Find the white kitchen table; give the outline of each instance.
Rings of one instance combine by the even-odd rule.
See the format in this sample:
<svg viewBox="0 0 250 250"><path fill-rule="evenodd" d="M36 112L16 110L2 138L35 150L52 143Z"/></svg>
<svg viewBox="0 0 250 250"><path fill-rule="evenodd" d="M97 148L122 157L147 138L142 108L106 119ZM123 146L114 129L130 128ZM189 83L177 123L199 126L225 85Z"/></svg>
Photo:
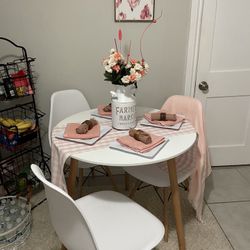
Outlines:
<svg viewBox="0 0 250 250"><path fill-rule="evenodd" d="M137 107L136 111L138 123L137 127L151 133L165 136L170 140L165 145L158 153L155 157L151 159L109 148L109 144L118 137L128 133L128 131L121 131L113 129L106 135L98 141L92 146L71 142L64 140L56 139L55 134L59 131L63 131L67 123L72 123L76 122L80 123L87 119L91 119L91 114L97 110L91 110L78 113L71 116L63 120L54 128L52 136L52 157L51 162L52 182L65 189L65 182L63 172L63 167L66 160L69 156L71 159L70 170L67 185L68 194L74 197L75 191L75 183L77 172L78 161L98 165L119 167L140 166L162 162L167 162L171 187L176 224L176 228L180 249L185 249L185 243L184 230L182 221L180 201L176 170L175 158L193 147L197 137L196 131L189 122L184 122L179 130L164 129L160 128L148 127L140 125L140 121L146 112L155 111L153 108ZM102 125L112 126L111 120L104 118L94 117Z"/></svg>

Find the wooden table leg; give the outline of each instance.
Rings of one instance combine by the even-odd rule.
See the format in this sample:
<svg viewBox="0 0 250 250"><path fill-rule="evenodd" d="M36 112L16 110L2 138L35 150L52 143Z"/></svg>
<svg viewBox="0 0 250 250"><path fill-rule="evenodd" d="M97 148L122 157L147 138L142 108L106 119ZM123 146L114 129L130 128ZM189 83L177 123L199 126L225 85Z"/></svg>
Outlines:
<svg viewBox="0 0 250 250"><path fill-rule="evenodd" d="M172 159L167 161L168 169L169 172L170 186L172 192L173 202L173 206L175 217L176 225L176 229L178 238L179 248L180 250L184 250L186 249L185 242L184 228L183 225L181 211L180 199L178 183L177 179L176 168L175 159Z"/></svg>
<svg viewBox="0 0 250 250"><path fill-rule="evenodd" d="M76 179L78 167L78 160L71 158L70 167L69 178L68 176L67 185L68 193L74 200L76 195L75 188Z"/></svg>

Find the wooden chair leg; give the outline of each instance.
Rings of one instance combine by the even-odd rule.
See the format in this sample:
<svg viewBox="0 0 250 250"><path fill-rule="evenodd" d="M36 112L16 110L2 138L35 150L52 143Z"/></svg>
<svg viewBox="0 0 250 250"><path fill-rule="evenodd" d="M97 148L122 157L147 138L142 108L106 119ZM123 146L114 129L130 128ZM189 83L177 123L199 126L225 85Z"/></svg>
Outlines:
<svg viewBox="0 0 250 250"><path fill-rule="evenodd" d="M168 195L168 189L169 188L165 187L163 189L163 222L165 229L164 239L167 243L168 239L169 231L168 222L167 211Z"/></svg>
<svg viewBox="0 0 250 250"><path fill-rule="evenodd" d="M130 178L130 177L128 173L126 171L124 176L125 186L125 190L128 191L130 187L130 182L129 184Z"/></svg>
<svg viewBox="0 0 250 250"><path fill-rule="evenodd" d="M78 197L81 197L83 193L83 185L82 187L84 176L84 170L85 169L81 168L79 170L79 182L78 186L79 192L78 193Z"/></svg>
<svg viewBox="0 0 250 250"><path fill-rule="evenodd" d="M118 191L119 190L115 180L113 176L109 167L106 166L102 168L104 168L104 169L107 173L109 177L115 191Z"/></svg>
<svg viewBox="0 0 250 250"><path fill-rule="evenodd" d="M142 181L138 180L137 179L134 185L130 191L129 192L128 197L133 198L135 193L136 192L138 187L141 185Z"/></svg>
<svg viewBox="0 0 250 250"><path fill-rule="evenodd" d="M189 179L188 177L185 181L184 179L184 184L187 189L188 192L189 190Z"/></svg>
<svg viewBox="0 0 250 250"><path fill-rule="evenodd" d="M92 173L92 177L93 179L96 175L95 176L95 171L92 171L91 175ZM94 166L94 168L95 168L95 167Z"/></svg>

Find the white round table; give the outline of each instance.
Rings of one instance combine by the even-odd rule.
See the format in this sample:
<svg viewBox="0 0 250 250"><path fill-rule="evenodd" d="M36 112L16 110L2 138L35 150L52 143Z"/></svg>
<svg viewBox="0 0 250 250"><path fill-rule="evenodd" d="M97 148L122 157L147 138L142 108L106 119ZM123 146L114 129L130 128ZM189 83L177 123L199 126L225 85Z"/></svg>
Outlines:
<svg viewBox="0 0 250 250"><path fill-rule="evenodd" d="M113 150L108 147L105 147L100 149L96 149L89 151L78 153L71 155L71 158L84 162L99 165L111 166L122 167L152 164L166 161L174 158L182 154L188 150L194 143L196 139L196 134L194 131L193 133L183 134L176 136L171 137L171 139L161 150L153 159L149 159L132 154L125 153L117 150ZM89 119L93 110L89 110L75 114L67 118L60 122L57 126L61 126L71 122L82 122L87 119ZM151 108L137 107L137 117L142 117L144 113L154 110ZM93 117L96 119L101 122L101 121L106 120L105 118Z"/></svg>
<svg viewBox="0 0 250 250"><path fill-rule="evenodd" d="M121 167L136 166L144 165L162 162L167 162L169 173L173 202L176 223L176 227L180 249L185 249L185 242L184 231L182 222L180 201L178 184L177 180L176 171L175 158L190 149L195 142L197 136L195 132L185 134L181 133L171 137L170 141L166 144L156 156L152 159L145 158L137 155L126 153L106 147L84 152L76 153L70 155L71 159L70 170L67 186L69 194L74 198L75 190L75 183L77 172L77 167L78 161L95 164L97 165ZM61 121L57 126L61 126L73 122L82 122L85 120L90 118L94 110L90 110L75 114ZM143 114L155 110L151 108L137 107L136 112L138 118L143 117ZM94 117L101 122L107 119L104 118Z"/></svg>

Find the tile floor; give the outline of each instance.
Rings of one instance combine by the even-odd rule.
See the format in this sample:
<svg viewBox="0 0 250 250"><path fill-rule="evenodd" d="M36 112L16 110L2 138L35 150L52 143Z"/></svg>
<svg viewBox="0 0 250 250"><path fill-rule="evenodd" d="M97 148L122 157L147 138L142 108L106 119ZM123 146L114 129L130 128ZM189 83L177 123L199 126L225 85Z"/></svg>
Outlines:
<svg viewBox="0 0 250 250"><path fill-rule="evenodd" d="M214 167L212 173L208 178L206 184L205 199L206 203L203 216L204 224L196 221L194 212L189 203L185 192L181 190L183 217L185 227L187 248L189 250L250 250L250 166L241 166L239 167ZM50 223L48 211L47 202L45 201L33 210L33 222L32 231L30 236L20 250L48 250L59 250L61 245ZM157 216L161 215L161 203L153 191L153 189L146 189L139 192L137 192L136 201L148 209ZM172 205L168 207L170 208L169 214L170 234L168 243L163 241L155 248L158 250L177 250L178 248L174 222L171 209ZM44 199L44 192L42 191L33 197L33 203L35 204ZM100 178L99 184L102 188L108 184L109 180ZM92 187L87 184L90 189L97 187ZM120 182L124 179L122 176ZM46 244L43 243L46 238Z"/></svg>
<svg viewBox="0 0 250 250"><path fill-rule="evenodd" d="M207 204L217 221L234 250L246 250L250 249L250 166L236 166L234 167L214 167L212 173L209 177L206 182L205 199Z"/></svg>

